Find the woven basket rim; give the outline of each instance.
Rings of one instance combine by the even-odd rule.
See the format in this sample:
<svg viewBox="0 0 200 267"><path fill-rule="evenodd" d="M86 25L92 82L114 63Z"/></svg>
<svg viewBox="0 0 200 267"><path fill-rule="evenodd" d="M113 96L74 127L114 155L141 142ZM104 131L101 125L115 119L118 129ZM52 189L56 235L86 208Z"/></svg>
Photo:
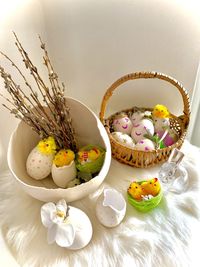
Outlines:
<svg viewBox="0 0 200 267"><path fill-rule="evenodd" d="M101 108L99 116L101 121L106 129L108 135L111 143L113 157L123 163L127 164L131 166L142 168L150 167L163 162L167 160L173 148L178 148L179 150L182 145L185 138L190 118L190 107L189 96L185 88L175 79L167 75L157 72L135 72L126 75L120 78L116 81L109 87L104 95L101 105ZM118 87L122 84L130 80L135 80L140 78L149 79L147 78L153 79L157 78L165 81L173 85L178 90L182 97L184 109L180 117L173 114L170 114L174 121L172 125L173 128L179 136L178 140L170 146L150 151L135 150L137 149L127 147L117 142L113 137L110 131L110 126L109 122L115 115L121 112L126 112L131 109L124 109L115 113L111 115L105 119L104 117L107 104L114 91ZM145 110L152 111L152 108L147 108L139 107Z"/></svg>

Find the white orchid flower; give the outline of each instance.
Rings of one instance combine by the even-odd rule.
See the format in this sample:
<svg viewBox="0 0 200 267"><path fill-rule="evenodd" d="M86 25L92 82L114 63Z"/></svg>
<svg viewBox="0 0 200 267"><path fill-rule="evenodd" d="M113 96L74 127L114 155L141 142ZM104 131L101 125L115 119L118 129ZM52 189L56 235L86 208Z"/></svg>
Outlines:
<svg viewBox="0 0 200 267"><path fill-rule="evenodd" d="M52 202L47 203L42 206L41 209L41 220L43 224L47 229L48 227L48 233L47 238L48 244L53 244L51 243L56 242L59 246L63 247L67 247L71 246L74 240L75 236L75 230L73 226L70 221L68 214L68 208L65 200L63 199L56 204Z"/></svg>

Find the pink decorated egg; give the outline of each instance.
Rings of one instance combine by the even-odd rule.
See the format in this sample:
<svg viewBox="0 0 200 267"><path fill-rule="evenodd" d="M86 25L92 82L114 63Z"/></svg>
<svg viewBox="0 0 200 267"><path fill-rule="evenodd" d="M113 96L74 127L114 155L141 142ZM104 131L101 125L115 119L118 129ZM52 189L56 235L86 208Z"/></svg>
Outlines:
<svg viewBox="0 0 200 267"><path fill-rule="evenodd" d="M133 126L131 121L128 116L124 115L122 115L117 117L116 117L113 122L113 127L114 131L119 132L130 135L131 133L131 131Z"/></svg>
<svg viewBox="0 0 200 267"><path fill-rule="evenodd" d="M164 145L167 147L173 145L178 139L178 135L174 132L176 131L170 130L169 131L163 141ZM165 132L166 131L157 131L157 134L159 138L163 138L162 137Z"/></svg>
<svg viewBox="0 0 200 267"><path fill-rule="evenodd" d="M144 140L140 140L135 146L134 149L136 150L147 151L145 152L151 151L155 149L155 146L153 142L149 139L142 139Z"/></svg>
<svg viewBox="0 0 200 267"><path fill-rule="evenodd" d="M145 139L147 134L153 136L154 132L154 128L153 123L151 120L147 119L143 119L133 126L131 133L131 137L136 141L134 142L139 142L140 140Z"/></svg>

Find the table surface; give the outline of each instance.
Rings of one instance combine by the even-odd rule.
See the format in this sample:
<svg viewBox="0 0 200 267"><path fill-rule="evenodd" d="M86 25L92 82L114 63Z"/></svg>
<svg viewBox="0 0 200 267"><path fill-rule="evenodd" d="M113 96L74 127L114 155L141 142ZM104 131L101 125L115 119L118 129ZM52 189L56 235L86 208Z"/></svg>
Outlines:
<svg viewBox="0 0 200 267"><path fill-rule="evenodd" d="M123 181L120 186L123 188L131 179L138 177L142 178L147 177L152 177L159 171L159 166L149 169L142 170L123 165L112 159L111 167L108 176L105 181L104 185L115 186L115 181L111 178L115 175L119 177L123 175ZM188 227L193 228L191 229L190 243L188 247L188 250L190 262L190 267L195 267L199 265L197 265L198 259L198 243L197 245L198 240L197 236L200 234L200 221L195 219L193 224L188 224ZM19 266L16 261L17 256L11 249L6 243L4 239L4 235L0 231L0 245L1 249L0 260L0 266L12 267ZM193 164L194 168L198 168L199 161L200 155L200 150L195 147L191 145L186 141L182 150L186 153L187 161ZM196 184L196 190L200 191L200 187ZM116 235L117 228L112 232ZM189 212L186 216L193 216ZM130 215L130 206L127 211ZM95 229L95 225L93 230L100 229L99 227ZM142 216L135 219L142 219ZM1 174L0 179L3 179ZM127 222L125 222L124 225L125 227ZM123 229L119 227L120 231ZM112 239L111 231L110 236ZM181 255L177 255L178 258ZM56 264L51 266L57 266ZM139 264L134 266L140 266ZM188 206L188 211L190 208ZM168 265L163 265L164 267ZM93 244L96 242L95 240ZM9 227L9 225L6 226ZM76 207L76 202L75 205ZM107 265L110 266L112 265ZM187 266L189 265L184 265ZM198 235L197 234L198 231Z"/></svg>

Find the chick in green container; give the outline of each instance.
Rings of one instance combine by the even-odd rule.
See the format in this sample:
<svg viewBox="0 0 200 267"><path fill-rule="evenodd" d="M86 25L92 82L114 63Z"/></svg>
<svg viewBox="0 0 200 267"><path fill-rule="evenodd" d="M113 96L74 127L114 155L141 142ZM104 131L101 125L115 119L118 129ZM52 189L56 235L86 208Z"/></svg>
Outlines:
<svg viewBox="0 0 200 267"><path fill-rule="evenodd" d="M127 191L128 195L128 200L130 204L140 211L145 212L149 211L150 210L158 205L162 198L162 192L160 184L157 178L152 178L154 179L143 181L135 182L135 181L131 183Z"/></svg>
<svg viewBox="0 0 200 267"><path fill-rule="evenodd" d="M101 170L104 160L105 156L105 149L101 148L100 146L94 145L88 145L81 148L76 155L76 168L81 172L88 173L92 174L97 173Z"/></svg>

